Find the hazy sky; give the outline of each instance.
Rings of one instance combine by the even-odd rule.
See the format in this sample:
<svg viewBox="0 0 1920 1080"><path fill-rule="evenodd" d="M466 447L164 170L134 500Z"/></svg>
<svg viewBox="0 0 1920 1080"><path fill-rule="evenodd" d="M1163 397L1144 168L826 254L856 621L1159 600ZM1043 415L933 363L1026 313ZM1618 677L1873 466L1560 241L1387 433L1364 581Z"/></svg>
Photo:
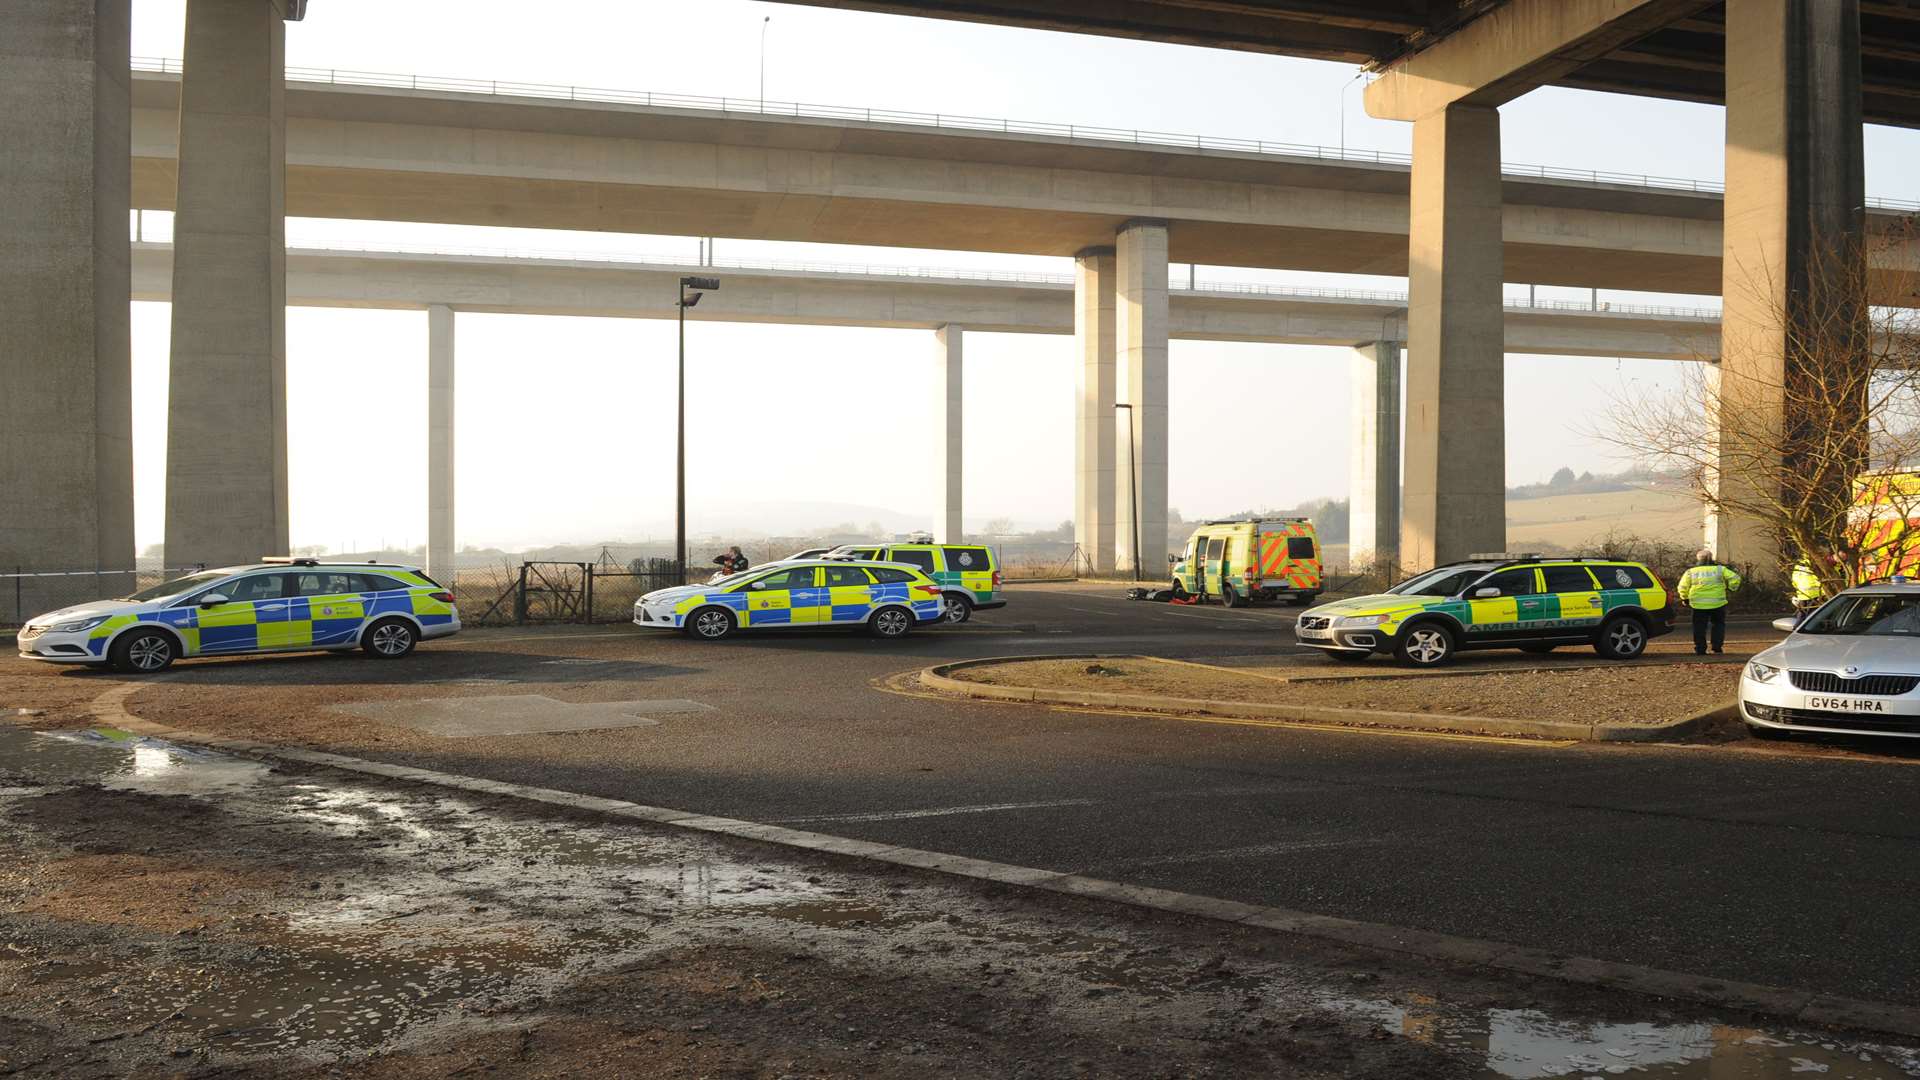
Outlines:
<svg viewBox="0 0 1920 1080"><path fill-rule="evenodd" d="M288 65L757 98L764 17L766 98L1407 151L1411 126L1366 118L1351 66L1184 47L739 0L595 2L312 0L306 21L288 26ZM464 314L458 315L458 543L502 546L666 535L672 529L674 328L671 322ZM938 487L931 469L932 333L701 322L688 326L691 529L737 527L754 505L816 502L887 508L932 519ZM422 544L425 536L425 313L293 308L287 318L292 531L295 545ZM1173 341L1170 362L1170 501L1189 517L1347 493L1349 353L1346 349ZM1071 515L1074 354L1067 336L968 334L966 341L966 520L970 528L997 516L1048 526ZM1546 88L1502 109L1505 161L1706 179L1722 176L1720 108ZM1612 395L1674 381L1671 362L1515 356L1508 363L1508 483L1541 481L1563 463L1579 470L1621 467L1589 429ZM430 243L502 248L692 254L693 239L293 219L289 243ZM137 529L142 547L162 538L168 305L139 303L133 308ZM856 378L898 402L863 427L827 426L774 441L704 417L720 404L763 387L787 396L796 380L834 388ZM1069 259L719 240L720 256L1068 271ZM1920 133L1867 128L1868 193L1913 199ZM134 56L180 56L182 0L135 0ZM1403 280L1201 267L1200 278L1400 289ZM383 387L343 413L336 387ZM793 529L859 515L850 511L770 524ZM1274 386L1272 393L1222 397L1218 387ZM724 313L725 287L699 310ZM371 461L382 462L380 484L364 482ZM1584 297L1583 291L1541 289L1541 296Z"/></svg>

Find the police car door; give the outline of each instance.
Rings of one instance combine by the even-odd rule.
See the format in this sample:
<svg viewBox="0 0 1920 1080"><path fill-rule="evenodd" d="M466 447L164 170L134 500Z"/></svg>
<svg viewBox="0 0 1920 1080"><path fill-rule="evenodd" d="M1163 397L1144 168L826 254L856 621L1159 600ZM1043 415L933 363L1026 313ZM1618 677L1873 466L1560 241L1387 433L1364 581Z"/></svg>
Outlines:
<svg viewBox="0 0 1920 1080"><path fill-rule="evenodd" d="M200 654L252 651L259 647L258 624L262 618L273 620L283 619L288 606L288 575L281 573L261 573L245 576L215 587L211 592L227 596L226 602L200 608L197 619Z"/></svg>
<svg viewBox="0 0 1920 1080"><path fill-rule="evenodd" d="M372 601L364 595L362 575L331 571L297 573L293 575L299 598L296 603L305 610L300 614L307 620L307 645L326 646L351 644L361 630Z"/></svg>
<svg viewBox="0 0 1920 1080"><path fill-rule="evenodd" d="M824 567L824 588L829 597L829 621L842 624L864 623L870 614L873 606L873 591L868 571L858 566L842 565Z"/></svg>
<svg viewBox="0 0 1920 1080"><path fill-rule="evenodd" d="M812 589L817 571L812 567L797 567L775 572L746 584L741 590L745 594L747 606L742 619L742 625L755 628L774 626L789 626L793 624L793 592L795 588Z"/></svg>

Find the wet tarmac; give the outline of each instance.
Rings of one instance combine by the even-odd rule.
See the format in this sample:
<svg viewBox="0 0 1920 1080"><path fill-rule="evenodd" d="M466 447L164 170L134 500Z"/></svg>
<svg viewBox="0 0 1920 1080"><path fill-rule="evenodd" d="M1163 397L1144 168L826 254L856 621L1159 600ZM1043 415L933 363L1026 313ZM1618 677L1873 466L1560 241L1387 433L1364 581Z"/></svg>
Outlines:
<svg viewBox="0 0 1920 1080"><path fill-rule="evenodd" d="M46 875L3 894L11 910L0 914L0 990L33 986L4 1011L60 1028L122 1064L187 1053L217 1063L362 1059L445 1038L476 1018L536 1010L585 978L709 942L760 942L860 969L973 980L993 995L1044 995L1049 1008L1138 1037L1140 1027L1320 1030L1324 1040L1400 1040L1430 1049L1475 1077L1880 1078L1920 1076L1920 1049L1876 1039L1801 1030L1623 995L1553 992L1492 978L1320 963L1287 943L1137 916L1085 915L1089 908L888 871L835 868L761 848L577 817L555 817L431 789L292 771L110 730L42 734L0 724L0 811L14 856ZM115 895L85 909L43 899L75 853L176 861L188 870L260 867L253 893L230 887L219 925L164 935L114 914ZM50 813L53 798L89 792L99 820L74 822ZM153 808L154 836L114 821L134 805ZM164 835L190 806L203 833Z"/></svg>

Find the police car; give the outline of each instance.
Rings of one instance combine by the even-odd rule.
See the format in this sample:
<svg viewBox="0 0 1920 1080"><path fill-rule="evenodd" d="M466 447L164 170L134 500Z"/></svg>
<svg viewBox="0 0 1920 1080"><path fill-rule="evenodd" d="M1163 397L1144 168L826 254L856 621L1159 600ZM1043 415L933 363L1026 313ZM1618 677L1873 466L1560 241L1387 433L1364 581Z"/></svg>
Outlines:
<svg viewBox="0 0 1920 1080"><path fill-rule="evenodd" d="M1440 566L1375 595L1336 601L1307 610L1296 623L1296 640L1341 660L1362 660L1376 653L1390 653L1407 666L1426 667L1441 665L1468 649L1514 648L1543 654L1563 645L1589 644L1603 657L1626 660L1640 655L1650 639L1672 631L1667 593L1646 565L1627 561L1500 554L1474 555L1467 561Z"/></svg>
<svg viewBox="0 0 1920 1080"><path fill-rule="evenodd" d="M1842 591L1803 619L1776 620L1774 628L1789 631L1787 639L1755 655L1744 668L1738 695L1743 718L1752 733L1768 738L1795 732L1920 737L1920 583L1895 576Z"/></svg>
<svg viewBox="0 0 1920 1080"><path fill-rule="evenodd" d="M898 638L918 625L940 621L943 614L942 588L914 566L868 560L804 559L766 564L703 584L674 587L650 592L635 602L633 622L644 629L679 630L703 640L720 640L743 630L841 627L862 630L884 638Z"/></svg>
<svg viewBox="0 0 1920 1080"><path fill-rule="evenodd" d="M17 634L21 658L58 663L84 663L142 675L166 670L177 658L284 651L361 649L373 657L394 659L408 655L419 641L458 633L460 622L453 594L414 567L388 564L332 564L309 558L279 559L197 572L119 599L83 603L32 618Z"/></svg>

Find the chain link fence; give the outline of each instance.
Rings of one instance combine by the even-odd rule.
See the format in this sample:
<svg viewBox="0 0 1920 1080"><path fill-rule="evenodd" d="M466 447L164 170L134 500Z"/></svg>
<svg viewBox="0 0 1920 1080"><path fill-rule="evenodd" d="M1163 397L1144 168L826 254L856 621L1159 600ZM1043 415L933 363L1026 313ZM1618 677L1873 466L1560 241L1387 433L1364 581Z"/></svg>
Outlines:
<svg viewBox="0 0 1920 1080"><path fill-rule="evenodd" d="M20 627L35 616L86 602L123 597L205 568L199 565L182 568L151 568L128 570L101 570L0 573L0 628L13 629Z"/></svg>

